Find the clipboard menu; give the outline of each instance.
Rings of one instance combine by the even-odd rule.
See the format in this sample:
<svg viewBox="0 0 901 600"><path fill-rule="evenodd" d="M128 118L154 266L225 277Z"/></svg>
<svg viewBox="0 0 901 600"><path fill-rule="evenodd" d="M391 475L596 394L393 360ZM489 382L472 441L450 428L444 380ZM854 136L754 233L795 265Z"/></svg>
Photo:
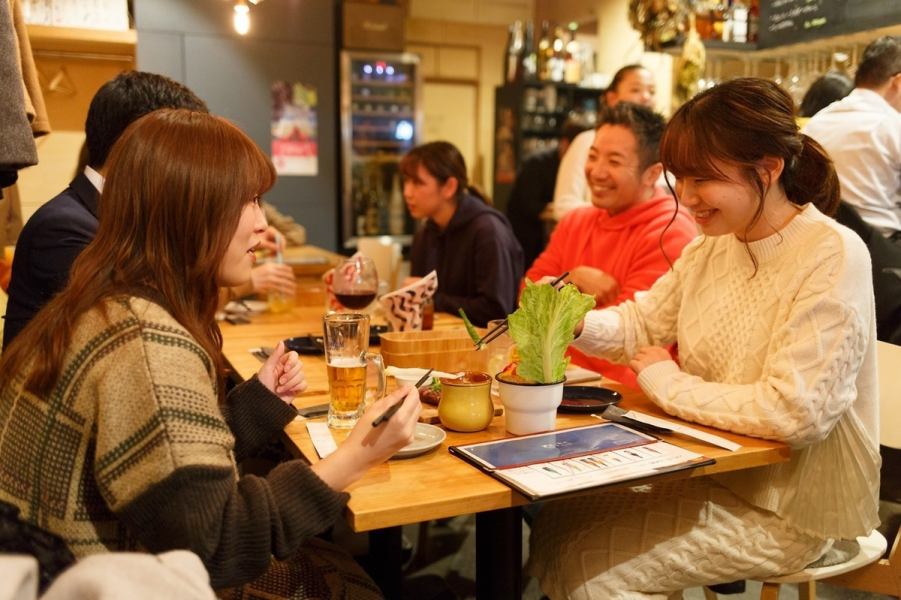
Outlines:
<svg viewBox="0 0 901 600"><path fill-rule="evenodd" d="M472 464L533 500L537 500L571 492L711 464L714 460L616 423L609 422L600 424L462 446L450 446L450 452Z"/></svg>

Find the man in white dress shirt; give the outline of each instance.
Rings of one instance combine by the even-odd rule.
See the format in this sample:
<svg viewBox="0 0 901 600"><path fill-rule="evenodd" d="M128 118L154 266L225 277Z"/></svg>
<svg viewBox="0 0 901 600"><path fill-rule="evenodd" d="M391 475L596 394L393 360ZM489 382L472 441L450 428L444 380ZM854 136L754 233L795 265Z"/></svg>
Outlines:
<svg viewBox="0 0 901 600"><path fill-rule="evenodd" d="M819 142L832 158L841 183L842 199L854 206L864 220L897 243L901 245L901 36L884 36L872 42L865 50L855 77L855 88L850 95L820 111L805 126L804 131Z"/></svg>

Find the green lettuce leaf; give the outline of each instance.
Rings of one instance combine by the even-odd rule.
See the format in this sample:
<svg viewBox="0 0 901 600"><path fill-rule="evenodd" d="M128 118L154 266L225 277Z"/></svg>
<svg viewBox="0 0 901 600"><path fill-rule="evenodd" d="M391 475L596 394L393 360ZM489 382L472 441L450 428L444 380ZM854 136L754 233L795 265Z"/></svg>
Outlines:
<svg viewBox="0 0 901 600"><path fill-rule="evenodd" d="M526 379L541 383L554 383L562 380L569 361L564 355L567 348L574 338L574 328L595 305L595 300L592 296L581 293L573 284L568 284L556 291L550 284L535 284L527 280L521 296L519 308L508 317L509 333L516 344L520 359L516 374Z"/></svg>
<svg viewBox="0 0 901 600"><path fill-rule="evenodd" d="M458 311L463 321L466 328L467 332L472 339L475 344L479 344L478 343L481 337L476 329L467 316L462 308L459 308Z"/></svg>

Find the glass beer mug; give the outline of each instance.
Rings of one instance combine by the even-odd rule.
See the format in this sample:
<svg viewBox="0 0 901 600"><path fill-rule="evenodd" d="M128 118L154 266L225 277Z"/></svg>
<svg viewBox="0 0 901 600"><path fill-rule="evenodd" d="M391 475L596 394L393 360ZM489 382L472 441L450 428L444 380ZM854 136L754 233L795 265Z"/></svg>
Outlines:
<svg viewBox="0 0 901 600"><path fill-rule="evenodd" d="M377 370L378 378L374 393L373 399L379 399L385 391L384 364L380 355L368 352L370 320L368 315L352 313L330 313L323 318L324 330L324 344L330 394L328 418L328 426L337 429L348 429L353 427L365 408L367 388L367 369L369 364L373 364Z"/></svg>

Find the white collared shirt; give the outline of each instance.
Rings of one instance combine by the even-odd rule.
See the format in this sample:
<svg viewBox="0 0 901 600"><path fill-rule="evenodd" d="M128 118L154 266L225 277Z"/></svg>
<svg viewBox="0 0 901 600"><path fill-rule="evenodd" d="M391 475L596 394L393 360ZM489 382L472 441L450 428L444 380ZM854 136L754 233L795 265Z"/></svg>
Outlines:
<svg viewBox="0 0 901 600"><path fill-rule="evenodd" d="M84 174L88 179L93 186L97 189L98 193L102 193L103 188L105 179L102 175L91 167L86 165L84 169Z"/></svg>
<svg viewBox="0 0 901 600"><path fill-rule="evenodd" d="M901 114L880 95L872 90L856 88L847 97L828 106L812 117L802 130L822 145L834 161L841 185L842 199L855 206L864 220L887 236L901 229Z"/></svg>

